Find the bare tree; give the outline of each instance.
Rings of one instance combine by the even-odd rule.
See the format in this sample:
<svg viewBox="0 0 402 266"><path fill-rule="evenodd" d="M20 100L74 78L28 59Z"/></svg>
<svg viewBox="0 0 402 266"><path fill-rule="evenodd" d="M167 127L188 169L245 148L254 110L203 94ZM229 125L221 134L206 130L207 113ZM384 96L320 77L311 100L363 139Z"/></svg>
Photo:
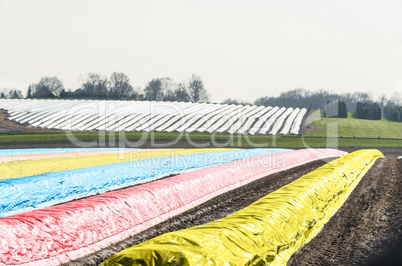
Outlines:
<svg viewBox="0 0 402 266"><path fill-rule="evenodd" d="M162 83L160 79L156 78L154 79L153 79L149 82L148 83L144 90L145 96L146 99L155 101L158 100L162 100L163 98Z"/></svg>
<svg viewBox="0 0 402 266"><path fill-rule="evenodd" d="M28 87L28 91L27 98L33 98L37 96L35 96L36 92L37 84L31 83Z"/></svg>
<svg viewBox="0 0 402 266"><path fill-rule="evenodd" d="M11 89L8 93L8 97L6 98L13 99L14 97L14 91L12 90Z"/></svg>
<svg viewBox="0 0 402 266"><path fill-rule="evenodd" d="M108 81L106 77L101 75L97 73L89 73L85 78L81 78L82 82L82 92L86 97L91 98L100 99L104 99L107 97L108 91Z"/></svg>
<svg viewBox="0 0 402 266"><path fill-rule="evenodd" d="M177 86L175 82L171 79L167 77L163 77L165 78L155 78L150 81L147 85L144 90L145 96L146 99L155 101L172 100L172 97Z"/></svg>
<svg viewBox="0 0 402 266"><path fill-rule="evenodd" d="M398 92L394 92L391 97L390 101L391 101L393 105L400 106L402 105L402 94Z"/></svg>
<svg viewBox="0 0 402 266"><path fill-rule="evenodd" d="M13 89L11 90L10 90L8 94L8 98L13 99L23 98L23 96L21 90Z"/></svg>
<svg viewBox="0 0 402 266"><path fill-rule="evenodd" d="M353 98L358 102L372 102L372 98L371 93L365 92L357 92L353 93Z"/></svg>
<svg viewBox="0 0 402 266"><path fill-rule="evenodd" d="M238 100L230 98L226 99L221 103L227 104L231 104L244 105L252 105L252 104L246 101Z"/></svg>
<svg viewBox="0 0 402 266"><path fill-rule="evenodd" d="M221 103L228 104L240 104L240 101L235 99L229 98L227 99L226 99Z"/></svg>
<svg viewBox="0 0 402 266"><path fill-rule="evenodd" d="M378 103L381 109L381 110L383 114L384 108L386 105L388 101L388 100L385 94L382 94L378 99Z"/></svg>
<svg viewBox="0 0 402 266"><path fill-rule="evenodd" d="M171 80L167 80L163 81L162 79L162 87L164 92L163 101L175 101L188 102L189 100L189 95L187 91L186 85L183 83L177 84L175 83Z"/></svg>
<svg viewBox="0 0 402 266"><path fill-rule="evenodd" d="M177 102L178 101L185 102L189 102L190 100L190 96L188 92L188 90L185 83L179 83L174 93Z"/></svg>
<svg viewBox="0 0 402 266"><path fill-rule="evenodd" d="M205 102L209 100L209 95L207 91L204 86L204 84L200 77L194 74L193 74L189 80L188 88L188 92L190 97L191 102L201 102L199 101Z"/></svg>
<svg viewBox="0 0 402 266"><path fill-rule="evenodd" d="M36 84L30 89L32 90L32 88L36 89L32 91L32 95L34 97L38 97L36 98L43 97L57 97L61 94L60 93L64 88L63 84L61 80L54 76L54 77L42 77L38 84Z"/></svg>
<svg viewBox="0 0 402 266"><path fill-rule="evenodd" d="M139 87L133 87L132 93L131 94L129 98L129 99L136 100L143 100L144 98L144 94L143 96L142 89Z"/></svg>
<svg viewBox="0 0 402 266"><path fill-rule="evenodd" d="M176 101L175 91L168 89L170 90L167 90L164 94L163 101Z"/></svg>
<svg viewBox="0 0 402 266"><path fill-rule="evenodd" d="M109 82L109 94L110 98L123 99L127 99L131 96L133 92L133 88L130 83L129 77L126 75L127 74L114 72L113 74L112 72Z"/></svg>
<svg viewBox="0 0 402 266"><path fill-rule="evenodd" d="M173 79L165 77L160 79L161 81L161 85L163 97L162 100L165 101L176 101L175 92L177 88L177 86L176 82L173 81Z"/></svg>
<svg viewBox="0 0 402 266"><path fill-rule="evenodd" d="M0 98L7 98L8 93L8 89L6 88L4 88L0 90L1 93L0 94L1 97Z"/></svg>
<svg viewBox="0 0 402 266"><path fill-rule="evenodd" d="M28 87L27 96L26 98L32 98L32 91L31 87ZM64 90L63 88L62 92Z"/></svg>

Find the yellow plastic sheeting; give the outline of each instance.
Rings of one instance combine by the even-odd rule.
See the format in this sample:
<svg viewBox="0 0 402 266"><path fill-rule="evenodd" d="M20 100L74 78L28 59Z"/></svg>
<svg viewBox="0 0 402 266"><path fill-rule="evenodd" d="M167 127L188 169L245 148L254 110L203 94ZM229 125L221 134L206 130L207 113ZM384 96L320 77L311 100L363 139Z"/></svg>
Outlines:
<svg viewBox="0 0 402 266"><path fill-rule="evenodd" d="M0 180L10 179L31 176L39 175L52 172L59 172L90 167L135 161L160 157L166 157L188 155L199 153L219 152L224 151L237 150L235 149L221 149L215 148L213 149L187 149L179 150L157 151L149 151L121 154L116 154L74 158L69 158L49 159L30 161L24 161L5 163L0 164Z"/></svg>
<svg viewBox="0 0 402 266"><path fill-rule="evenodd" d="M4 156L0 156L0 163L4 163L18 161L36 160L45 159L55 159L62 158L75 157L79 157L94 156L99 155L118 154L122 152L118 151L96 151L74 152L59 153L43 154L32 154L24 155ZM129 153L145 151L150 151L148 150L144 150L137 149L133 150L126 150L125 153Z"/></svg>
<svg viewBox="0 0 402 266"><path fill-rule="evenodd" d="M362 150L347 155L325 165L270 194L246 208L224 218L207 224L175 232L168 233L127 249L105 261L102 265L284 265L294 253L311 240L342 205L367 171L382 154L376 150Z"/></svg>

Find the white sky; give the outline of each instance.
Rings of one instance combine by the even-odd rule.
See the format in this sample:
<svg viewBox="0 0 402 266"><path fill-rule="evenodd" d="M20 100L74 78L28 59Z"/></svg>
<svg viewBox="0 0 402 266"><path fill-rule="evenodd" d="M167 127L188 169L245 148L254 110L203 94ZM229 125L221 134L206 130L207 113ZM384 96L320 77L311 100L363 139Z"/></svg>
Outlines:
<svg viewBox="0 0 402 266"><path fill-rule="evenodd" d="M229 97L252 101L261 96L276 95L283 91L301 87L315 90L321 88L337 92L360 91L384 92L390 95L393 91L402 91L402 0L352 0L314 1L310 0L272 1L197 0L133 1L30 1L0 0L0 87L16 88L26 91L28 84L39 81L42 76L58 76L64 83L66 88L77 89L80 84L80 76L90 72L97 72L108 76L115 71L123 72L129 75L133 85L143 87L153 77L170 77L178 82L187 80L193 72L201 76L214 101L220 101Z"/></svg>

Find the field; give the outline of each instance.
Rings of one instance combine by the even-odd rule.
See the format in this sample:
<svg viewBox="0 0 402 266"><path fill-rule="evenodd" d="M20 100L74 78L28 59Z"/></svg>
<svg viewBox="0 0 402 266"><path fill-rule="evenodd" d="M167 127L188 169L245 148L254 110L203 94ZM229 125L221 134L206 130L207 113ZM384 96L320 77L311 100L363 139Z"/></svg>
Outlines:
<svg viewBox="0 0 402 266"><path fill-rule="evenodd" d="M125 139L127 144L133 147L172 147L191 148L194 143L203 145L207 147L221 146L242 148L263 147L294 148L322 148L326 147L357 148L402 148L402 123L384 121L373 121L356 119L349 113L349 119L321 118L316 112L306 120L316 131L310 132L308 128L303 136L295 135L233 135L216 133L212 134L206 133L151 132L92 132L72 131L72 135L79 141L96 141L95 146L104 147L113 147L118 145L119 139ZM0 109L0 128L11 130L13 132L0 132L0 148L35 147L73 147L70 140L64 131L29 127L14 122L7 119L7 113ZM327 122L339 122L338 136L332 135L327 136L326 126ZM140 138L145 138L145 142L139 142Z"/></svg>
<svg viewBox="0 0 402 266"><path fill-rule="evenodd" d="M395 246L402 237L402 231L394 229L402 227L401 192L397 189L402 186L401 179L396 177L402 175L402 165L401 160L391 159L379 159L351 195L344 205L326 225L322 231L309 243L297 253L292 256L288 265L364 265L389 251L391 247ZM161 234L179 230L207 223L222 218L247 206L264 196L297 179L320 166L324 165L324 161L317 161L290 170L271 175L247 185L217 197L188 211L103 250L73 262L68 265L97 265L110 256L117 253L126 248L156 237ZM376 263L381 265L382 260Z"/></svg>
<svg viewBox="0 0 402 266"><path fill-rule="evenodd" d="M168 256L169 260L179 262L174 246L169 255L158 246L167 238L170 243L181 243L175 234L185 233L190 240L195 226L202 225L197 231L197 239L193 239L180 246L179 250L194 249L192 245L199 237L208 238L212 230L223 230L213 238L218 242L218 235L228 236L219 240L226 244L218 256L206 246L197 258L220 262L226 261L249 260L231 249L229 243L246 243L259 234L273 234L268 230L275 230L275 245L312 242L305 248L315 250L330 238L334 241L345 236L345 230L351 234L359 234L378 228L382 233L381 237L369 236L372 241L369 247L361 240L352 242L353 250L358 254L348 258L351 264L368 261L386 252L395 245L402 235L389 233L400 225L400 197L398 188L402 168L398 159L381 159L382 154L375 150L363 150L349 154L336 150L308 150L258 149L244 150L230 149L132 150L127 158L117 149L76 149L0 150L0 185L1 204L0 213L0 227L9 233L0 236L2 242L8 244L0 248L1 262L6 264L34 262L38 265L51 265L61 263L72 265L96 265L104 261L104 265L113 265L122 259L141 256L149 257L145 252L157 252L161 258ZM351 247L346 245L331 245L311 258L302 248L298 253L298 244L293 244L281 252L260 257L265 262L299 264L306 260L313 264L325 257L329 263L337 263L346 259L341 256L328 257L328 253L342 253ZM339 217L338 213L345 211L356 216L352 211L357 209L364 219L351 222L345 227L337 224L348 221L345 214ZM242 253L259 254L259 249L266 245L244 245ZM234 220L243 231L240 235L230 225ZM269 219L265 217L283 217L291 223L284 227L282 219ZM156 241L151 250L146 246L152 237ZM298 221L306 219L310 225L304 228ZM372 256L366 256L364 252L367 248L371 249ZM335 227L328 233L321 233L314 237L319 232L327 232L329 226ZM348 178L341 178L338 173L347 173ZM255 219L243 214L253 212ZM132 249L140 249L144 251L132 253ZM254 209L263 203L268 206ZM314 243L324 236L323 242ZM314 200L313 206L306 199ZM205 238L200 244L209 242ZM377 194L378 189L385 193ZM367 204L374 207L366 209ZM121 255L109 256L120 252ZM319 189L315 194L312 189Z"/></svg>
<svg viewBox="0 0 402 266"><path fill-rule="evenodd" d="M402 1L317 1L237 1L127 1L51 1L0 1L1 55L0 70L0 266L333 266L402 266Z"/></svg>
<svg viewBox="0 0 402 266"><path fill-rule="evenodd" d="M28 263L35 265L118 265L129 265L136 260L154 264L175 263L179 265L195 260L200 265L208 263L239 265L255 264L294 265L351 265L384 262L383 256L398 246L402 238L402 196L401 192L402 160L395 158L402 154L401 126L387 121L369 121L357 119L350 114L348 119L320 119L311 115L307 120L309 125L306 135L257 135L187 132L123 132L75 131L67 134L63 131L31 127L7 119L7 114L2 111L0 127L9 131L0 133L0 227L5 233L0 238L0 261L0 265ZM340 137L327 135L326 125L338 121ZM93 143L94 148L78 148L71 142L72 136L78 141ZM133 149L120 150L115 148L122 144ZM377 132L387 132L378 139Z"/></svg>
<svg viewBox="0 0 402 266"><path fill-rule="evenodd" d="M206 103L194 102L168 102L146 101L132 101L66 100L10 99L0 99L0 106L7 111L9 119L18 123L45 129L93 131L108 131L167 132L206 133L253 134L287 135L292 134L300 134L301 126L307 114L307 109L303 108L279 107Z"/></svg>

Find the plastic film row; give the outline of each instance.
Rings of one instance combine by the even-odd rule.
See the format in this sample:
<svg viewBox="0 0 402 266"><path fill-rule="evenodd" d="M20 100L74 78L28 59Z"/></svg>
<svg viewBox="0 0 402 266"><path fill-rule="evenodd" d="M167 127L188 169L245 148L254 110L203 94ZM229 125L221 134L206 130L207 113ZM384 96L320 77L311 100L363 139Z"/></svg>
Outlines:
<svg viewBox="0 0 402 266"><path fill-rule="evenodd" d="M165 234L127 249L105 261L102 265L268 265L284 265L294 252L310 241L322 228L325 224L342 205L365 174L374 163L376 159L383 156L378 150L361 150L344 156L332 162L327 164L270 194L249 206L237 212L222 219L200 226Z"/></svg>

